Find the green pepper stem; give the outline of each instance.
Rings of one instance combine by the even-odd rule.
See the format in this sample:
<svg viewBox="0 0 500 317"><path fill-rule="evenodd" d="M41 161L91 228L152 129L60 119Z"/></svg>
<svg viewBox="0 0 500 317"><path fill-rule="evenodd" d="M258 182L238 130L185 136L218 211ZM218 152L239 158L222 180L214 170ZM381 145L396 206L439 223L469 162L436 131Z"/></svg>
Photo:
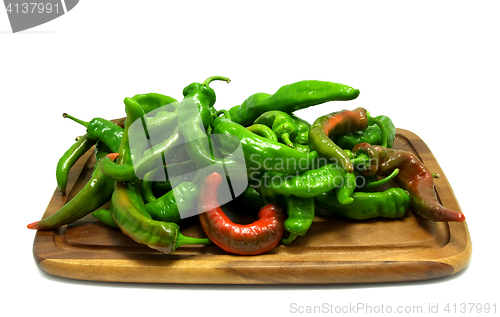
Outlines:
<svg viewBox="0 0 500 317"><path fill-rule="evenodd" d="M381 146L383 147L387 147L388 140L388 132L384 125L383 125L379 119L373 118L370 117L369 120L377 124L377 126L381 129L382 135L382 142Z"/></svg>
<svg viewBox="0 0 500 317"><path fill-rule="evenodd" d="M287 245L289 244L297 238L298 236L297 234L290 232L288 237L281 240L282 244Z"/></svg>
<svg viewBox="0 0 500 317"><path fill-rule="evenodd" d="M63 113L63 117L66 118L68 118L86 127L88 126L89 122L86 122L76 118L66 113Z"/></svg>
<svg viewBox="0 0 500 317"><path fill-rule="evenodd" d="M207 238L199 238L189 237L185 236L179 232L178 233L175 242L174 250L178 248L179 247L186 245L206 245L213 244L211 240Z"/></svg>
<svg viewBox="0 0 500 317"><path fill-rule="evenodd" d="M289 147L294 148L293 143L294 142L291 142L290 138L288 137L290 137L288 133L282 133L284 134L280 134L282 135L280 136L284 143L289 146Z"/></svg>
<svg viewBox="0 0 500 317"><path fill-rule="evenodd" d="M229 111L225 110L220 110L216 112L214 116L217 117L221 116L219 115L222 114L223 114L226 119L231 120L231 117Z"/></svg>
<svg viewBox="0 0 500 317"><path fill-rule="evenodd" d="M207 78L202 84L202 85L207 86L213 81L216 80L226 81L228 84L230 81L230 79L226 77L220 76L214 76Z"/></svg>
<svg viewBox="0 0 500 317"><path fill-rule="evenodd" d="M397 167L390 175L380 180L368 183L364 186L363 185L363 189L369 189L374 188L378 186L382 185L388 182L398 175L399 171L399 170Z"/></svg>

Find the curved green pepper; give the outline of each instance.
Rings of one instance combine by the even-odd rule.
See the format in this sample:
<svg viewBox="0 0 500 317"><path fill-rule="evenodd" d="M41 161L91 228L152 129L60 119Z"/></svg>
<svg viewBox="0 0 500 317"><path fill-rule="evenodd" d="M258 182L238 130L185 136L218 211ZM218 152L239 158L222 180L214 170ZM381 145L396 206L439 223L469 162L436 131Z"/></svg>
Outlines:
<svg viewBox="0 0 500 317"><path fill-rule="evenodd" d="M278 138L276 134L273 130L267 126L263 124L254 124L250 126L246 129L264 138L269 139L275 142L278 142Z"/></svg>
<svg viewBox="0 0 500 317"><path fill-rule="evenodd" d="M364 130L359 131L355 131L343 134L335 135L332 140L339 146L344 149L352 149L356 144L361 143L368 143L374 145L382 145L385 140L382 140L383 134L380 127L377 123L373 122ZM384 126L387 132L387 147L391 148L395 139L396 129L393 123L389 117L381 115L373 118L376 119Z"/></svg>
<svg viewBox="0 0 500 317"><path fill-rule="evenodd" d="M353 202L348 205L341 205L338 201L334 192L326 192L314 197L315 204L319 207L332 212L343 217L350 219L357 219L359 220L379 217L392 218L399 218L405 215L406 211L410 209L411 200L409 194L402 188L395 187L382 192L355 192L352 194Z"/></svg>
<svg viewBox="0 0 500 317"><path fill-rule="evenodd" d="M75 221L89 214L109 201L113 191L114 181L103 174L97 166L102 158L110 153L110 149L102 142L98 141L95 148L96 161L97 161L90 179L86 184L74 197L55 213L49 217L39 221L34 222L28 225L28 229L52 229Z"/></svg>
<svg viewBox="0 0 500 317"><path fill-rule="evenodd" d="M191 182L186 182L181 183L165 194L151 202L145 204L146 211L150 214L153 219L168 222L177 222L182 219L193 215L197 215L197 204L198 186Z"/></svg>

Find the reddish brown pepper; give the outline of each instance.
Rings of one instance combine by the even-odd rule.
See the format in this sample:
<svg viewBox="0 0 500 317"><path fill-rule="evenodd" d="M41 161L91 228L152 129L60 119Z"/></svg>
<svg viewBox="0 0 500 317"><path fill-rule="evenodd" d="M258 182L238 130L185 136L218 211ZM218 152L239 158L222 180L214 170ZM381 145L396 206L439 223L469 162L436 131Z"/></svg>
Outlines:
<svg viewBox="0 0 500 317"><path fill-rule="evenodd" d="M259 220L247 225L240 225L233 222L225 215L220 206L217 198L218 188L222 181L221 175L217 173L212 173L206 177L200 189L198 203L199 213L199 218L203 229L212 242L227 252L242 255L257 255L268 251L275 247L279 242L284 232L284 228L283 223L285 219L285 214L283 208L277 204L269 204L263 207L258 214Z"/></svg>
<svg viewBox="0 0 500 317"><path fill-rule="evenodd" d="M399 186L409 192L411 198L413 210L425 218L436 221L454 221L461 222L465 220L465 216L461 213L446 208L439 202L434 189L434 183L432 174L428 169L417 157L406 151L389 149L381 146L371 145L367 143L361 143L356 145L353 149L353 154L362 153L367 154L370 158L370 167L362 174L369 175L389 175L394 169L399 168L400 172L394 179Z"/></svg>
<svg viewBox="0 0 500 317"><path fill-rule="evenodd" d="M353 165L349 159L348 155L337 145L331 139L334 135L363 130L367 128L369 124L369 120L365 108L358 108L352 111L344 110L328 114L319 118L314 122L309 131L309 145L321 155L331 161L331 163L338 163L351 174L354 170Z"/></svg>

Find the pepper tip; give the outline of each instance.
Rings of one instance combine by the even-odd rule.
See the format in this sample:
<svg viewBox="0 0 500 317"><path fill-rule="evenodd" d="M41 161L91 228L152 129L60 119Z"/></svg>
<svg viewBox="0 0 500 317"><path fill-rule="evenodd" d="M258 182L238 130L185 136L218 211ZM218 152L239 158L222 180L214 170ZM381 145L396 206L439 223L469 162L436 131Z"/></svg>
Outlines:
<svg viewBox="0 0 500 317"><path fill-rule="evenodd" d="M35 222L28 224L27 227L29 229L38 229L38 222L40 221L35 221Z"/></svg>
<svg viewBox="0 0 500 317"><path fill-rule="evenodd" d="M115 161L119 155L119 153L109 153L111 154L108 154L105 156L111 159L111 161Z"/></svg>

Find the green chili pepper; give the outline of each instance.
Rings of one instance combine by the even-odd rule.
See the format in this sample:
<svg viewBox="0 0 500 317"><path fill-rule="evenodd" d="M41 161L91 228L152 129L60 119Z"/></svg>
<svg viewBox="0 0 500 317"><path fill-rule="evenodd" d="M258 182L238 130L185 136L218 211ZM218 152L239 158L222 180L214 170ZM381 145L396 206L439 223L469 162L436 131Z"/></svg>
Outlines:
<svg viewBox="0 0 500 317"><path fill-rule="evenodd" d="M110 149L100 141L98 141L95 148L96 161L97 161L90 179L82 189L68 202L59 210L49 217L39 221L34 222L28 225L28 229L52 229L75 221L89 214L109 201L113 191L114 181L102 174L97 165L102 158L110 153ZM115 155L110 159L116 159Z"/></svg>
<svg viewBox="0 0 500 317"><path fill-rule="evenodd" d="M140 194L140 189L136 182L117 182L116 189L112 197L112 202L111 215L113 219L118 226L124 233L135 241L146 245L161 252L168 254L172 253L179 247L185 245L205 245L211 243L209 239L186 237L180 233L180 228L177 224L170 222L158 221L147 218L143 214L146 210Z"/></svg>
<svg viewBox="0 0 500 317"><path fill-rule="evenodd" d="M93 216L98 219L105 224L111 227L119 229L117 228L119 228L116 224L111 216L111 211L108 209L98 209L92 213Z"/></svg>
<svg viewBox="0 0 500 317"><path fill-rule="evenodd" d="M246 126L250 125L261 115L265 112L272 110L279 110L289 113L312 106L331 101L340 101L351 100L357 98L359 94L359 90L342 84L322 81L306 80L283 86L273 95L262 93L256 93L245 100L242 105L232 107L229 112L233 121Z"/></svg>
<svg viewBox="0 0 500 317"><path fill-rule="evenodd" d="M206 132L212 120L213 106L215 102L215 92L208 86L212 80L222 80L229 82L228 78L217 76L207 78L203 84L193 83L186 87L183 91L184 98L179 108L178 118L179 131L184 137L186 142L185 147L189 157L200 169L213 164L222 166L223 162L219 162L214 158Z"/></svg>
<svg viewBox="0 0 500 317"><path fill-rule="evenodd" d="M238 157L232 154L222 157L222 155L215 146L211 146L212 140L207 135L208 128L213 117L217 116L217 112L213 107L215 100L215 92L207 85L214 80L223 80L229 82L229 79L219 76L209 77L203 84L198 84L194 83L186 87L183 92L184 98L179 107L178 116L179 131L185 139L184 147L191 161L196 165L198 170L203 171L208 174L208 167L214 171L230 176L231 182L237 180L239 184L248 184L247 175L244 162ZM206 175L199 174L200 180L205 178ZM247 133L254 135L253 133L245 129ZM217 133L212 130L212 134ZM210 116L206 115L210 112Z"/></svg>
<svg viewBox="0 0 500 317"><path fill-rule="evenodd" d="M262 176L260 184L260 188L261 194L265 197L279 195L287 196L292 195L303 198L314 197L322 193L336 189L337 199L345 204L352 202L351 195L357 185L348 185L345 170L338 165L328 164L317 169L305 171L301 174L296 175L272 172L265 172Z"/></svg>
<svg viewBox="0 0 500 317"><path fill-rule="evenodd" d="M95 118L88 122L83 121L76 118L64 112L63 117L68 118L80 124L81 124L87 128L87 137L94 140L99 140L106 144L110 149L114 153L118 151L123 133L123 129L116 124L108 120L100 118Z"/></svg>
<svg viewBox="0 0 500 317"><path fill-rule="evenodd" d="M338 201L334 192L326 192L319 195L314 198L315 204L319 207L349 219L367 219L379 217L392 218L399 218L405 215L406 211L410 210L410 197L408 193L401 188L395 187L382 192L355 192L351 195L354 200L350 205L341 205Z"/></svg>
<svg viewBox="0 0 500 317"><path fill-rule="evenodd" d="M351 132L334 136L333 141L340 147L344 149L352 149L356 144L361 143L368 143L374 145L382 145L383 142L382 137L382 132L380 128L377 123L373 122L364 130ZM390 118L386 116L381 115L373 118L379 120L382 125L386 128L387 134L387 147L391 148L395 139L396 129Z"/></svg>
<svg viewBox="0 0 500 317"><path fill-rule="evenodd" d="M138 180L129 182L117 182L115 191L113 193L111 201L111 216L120 229L124 233L137 242L142 243L152 248L168 254L174 252L176 248L182 245L193 244L209 244L211 240L187 237L180 233L178 225L174 223L152 220L144 215L148 214L141 195L140 185ZM136 120L141 118L144 114L142 108L135 102L125 102L127 117L125 123L125 127L119 153L118 164L123 165L128 165L132 164L132 160L128 143L128 131L131 124Z"/></svg>
<svg viewBox="0 0 500 317"><path fill-rule="evenodd" d="M274 142L278 142L278 138L276 134L273 130L267 126L263 124L254 124L250 126L246 129L264 138L274 141Z"/></svg>
<svg viewBox="0 0 500 317"><path fill-rule="evenodd" d="M91 139L85 134L78 139L64 154L59 160L57 165L56 174L56 178L59 191L64 194L66 190L67 183L70 170L80 157L88 151L97 142Z"/></svg>
<svg viewBox="0 0 500 317"><path fill-rule="evenodd" d="M197 204L198 186L191 182L182 182L167 193L157 199L145 205L146 211L150 214L153 219L168 222L177 222L183 218L193 215L197 215Z"/></svg>
<svg viewBox="0 0 500 317"><path fill-rule="evenodd" d="M254 122L254 124L263 124L267 126L272 129L283 143L293 148L293 144L290 137L292 133L296 132L296 126L295 121L288 113L281 111L275 110L271 110L273 111L268 111L259 116Z"/></svg>
<svg viewBox="0 0 500 317"><path fill-rule="evenodd" d="M223 116L213 119L212 126L212 134L226 135L228 137L219 138L217 144L222 148L229 152L233 152L237 147L241 145L245 159L248 173L259 171L271 171L289 174L306 171L317 166L317 152L314 151L306 153L302 153L291 148L283 144L259 136L249 131L241 125Z"/></svg>
<svg viewBox="0 0 500 317"><path fill-rule="evenodd" d="M288 217L284 223L285 230L289 232L289 236L281 240L282 243L286 245L291 243L298 236L304 236L312 224L315 213L314 197L301 198L291 195L289 196L280 196L278 201L285 206Z"/></svg>

